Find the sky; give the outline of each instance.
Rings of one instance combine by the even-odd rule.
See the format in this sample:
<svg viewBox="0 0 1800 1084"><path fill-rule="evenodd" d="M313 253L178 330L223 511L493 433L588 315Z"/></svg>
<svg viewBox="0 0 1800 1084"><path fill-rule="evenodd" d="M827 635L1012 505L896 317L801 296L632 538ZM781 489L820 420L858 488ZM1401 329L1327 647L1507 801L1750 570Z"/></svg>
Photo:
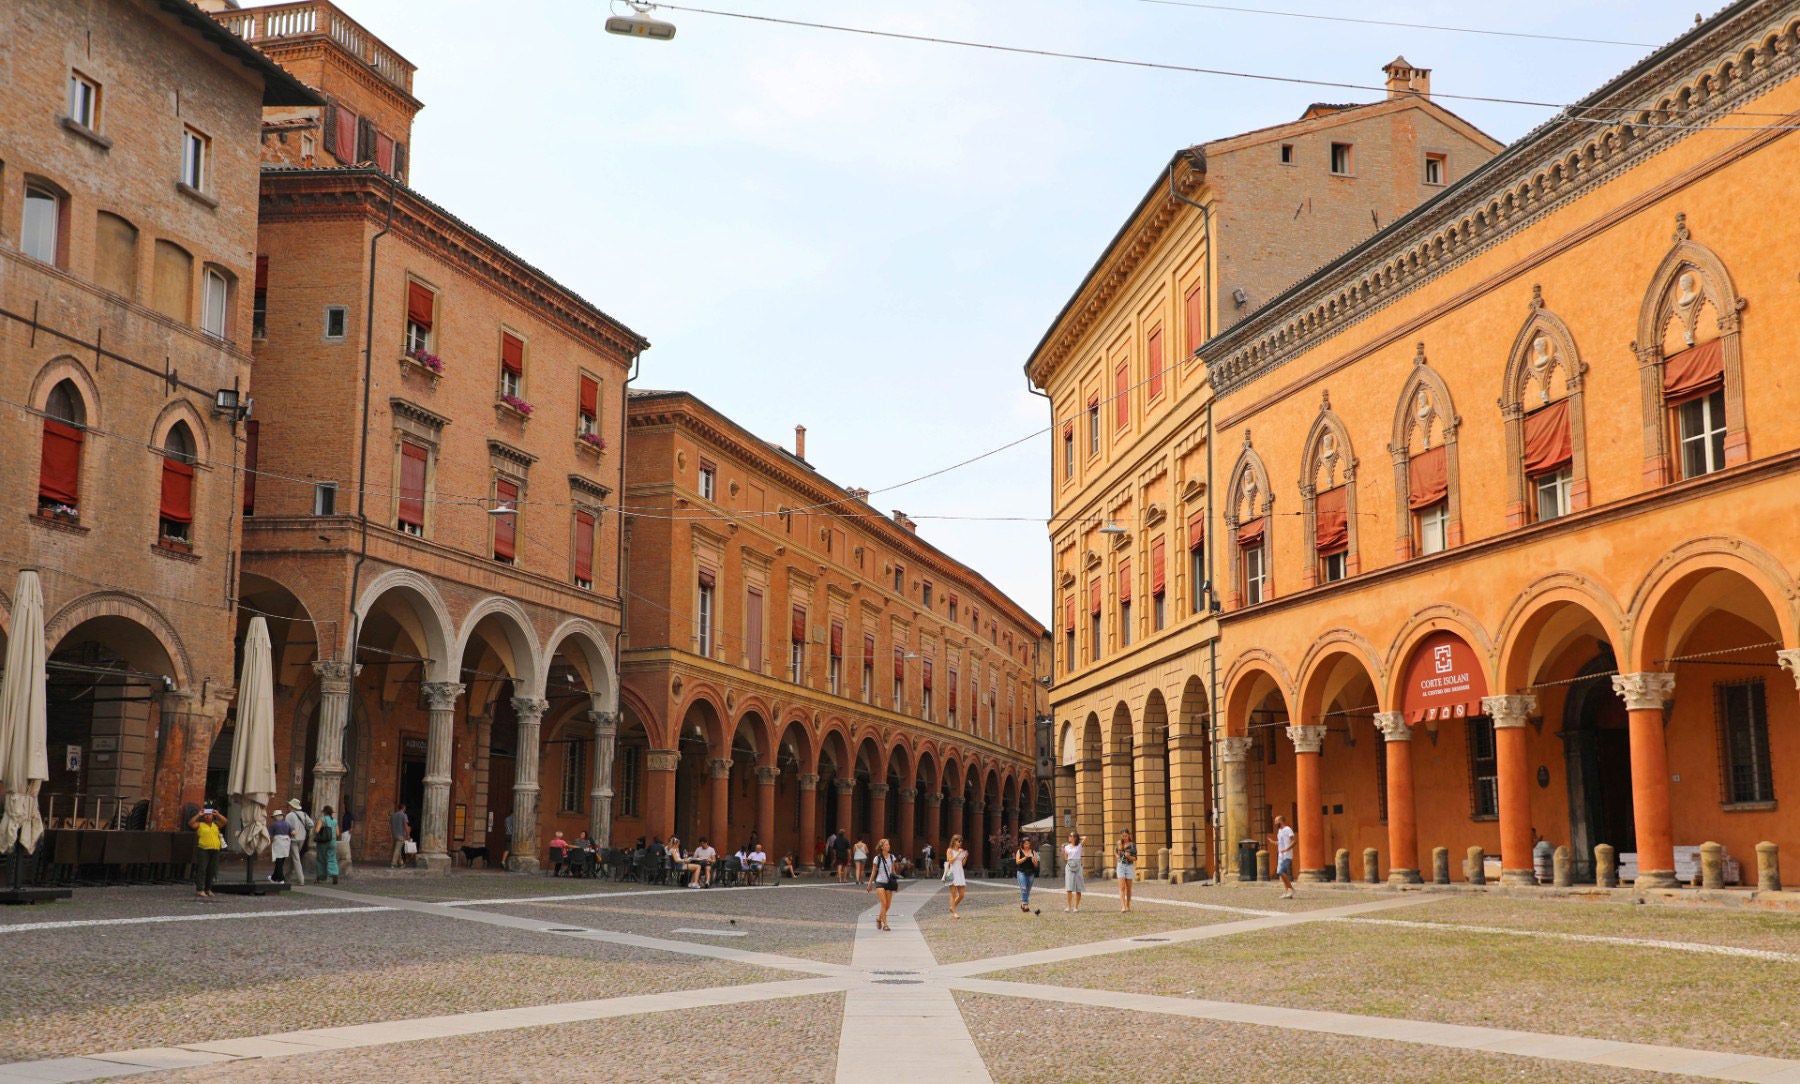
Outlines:
<svg viewBox="0 0 1800 1084"><path fill-rule="evenodd" d="M1030 392L1022 368L1033 347L1177 148L1297 118L1311 101L1376 101L1382 94L1003 54L660 10L679 30L671 42L604 35L606 0L337 0L341 8L418 66L413 92L425 103L413 130L410 183L650 340L636 387L689 390L760 436L791 448L795 424L806 425L809 462L838 485L869 487L877 510L905 510L928 540L976 569L1042 621L1050 618L1049 405ZM694 0L699 7L1110 57L1380 86L1382 66L1397 55L1431 70L1438 101L1507 143L1553 115L1550 109L1449 100L1450 93L1573 102L1694 25L1695 0L1598 0L1522 5L1239 0L1232 6L1641 43L1572 43L1203 9L1172 0ZM907 481L1012 446L914 485Z"/></svg>

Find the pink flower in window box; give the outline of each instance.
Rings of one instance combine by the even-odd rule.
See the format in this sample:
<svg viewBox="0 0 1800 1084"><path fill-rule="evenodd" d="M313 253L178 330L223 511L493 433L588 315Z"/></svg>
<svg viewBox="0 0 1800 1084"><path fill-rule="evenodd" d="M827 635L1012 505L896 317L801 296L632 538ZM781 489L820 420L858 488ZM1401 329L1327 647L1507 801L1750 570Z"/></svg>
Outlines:
<svg viewBox="0 0 1800 1084"><path fill-rule="evenodd" d="M578 435L578 440L587 445L602 451L606 449L607 445L603 436L595 432L583 432Z"/></svg>
<svg viewBox="0 0 1800 1084"><path fill-rule="evenodd" d="M508 394L503 394L499 397L502 402L522 415L528 416L533 412L534 408L532 404L516 395Z"/></svg>
<svg viewBox="0 0 1800 1084"><path fill-rule="evenodd" d="M439 356L422 349L412 351L408 356L420 365L435 374L442 374L444 366Z"/></svg>

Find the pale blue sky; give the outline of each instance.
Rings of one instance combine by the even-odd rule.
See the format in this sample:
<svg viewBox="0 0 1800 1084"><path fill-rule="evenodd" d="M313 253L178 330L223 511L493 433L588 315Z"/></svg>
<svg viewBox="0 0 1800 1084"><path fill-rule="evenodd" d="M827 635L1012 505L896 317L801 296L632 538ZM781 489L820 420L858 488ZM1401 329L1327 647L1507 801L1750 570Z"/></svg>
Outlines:
<svg viewBox="0 0 1800 1084"><path fill-rule="evenodd" d="M427 104L414 129L413 185L651 339L639 386L689 389L761 436L790 446L795 423L808 426L808 459L832 481L880 490L1048 426L1046 402L1027 393L1022 362L1175 148L1294 118L1312 101L1373 100L1377 94L1019 57L670 12L679 36L665 44L604 35L602 1L338 0L347 11L419 66L414 92ZM702 6L1067 51L1372 84L1396 53L1434 71L1433 91L1569 102L1639 61L1646 48L1560 43L1197 10L1136 0L914 0L701 0ZM929 481L871 497L877 509L905 509L929 540L976 568L1043 620L1049 617L1048 436ZM1661 43L1693 26L1695 0L1599 0L1558 4L1393 3L1350 6L1319 0L1267 0L1281 10ZM1442 101L1505 142L1549 118L1549 110ZM1018 516L1015 522L942 521L934 516Z"/></svg>

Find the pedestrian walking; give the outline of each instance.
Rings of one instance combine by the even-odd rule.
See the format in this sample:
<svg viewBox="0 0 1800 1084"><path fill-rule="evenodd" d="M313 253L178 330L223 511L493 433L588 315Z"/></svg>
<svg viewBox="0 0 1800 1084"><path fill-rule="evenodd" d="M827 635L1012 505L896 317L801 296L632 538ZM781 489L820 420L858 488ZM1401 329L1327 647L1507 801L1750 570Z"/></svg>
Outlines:
<svg viewBox="0 0 1800 1084"><path fill-rule="evenodd" d="M1063 848L1065 867L1065 913L1078 913L1082 895L1085 890L1085 886L1082 865L1083 837L1077 832L1071 831Z"/></svg>
<svg viewBox="0 0 1800 1084"><path fill-rule="evenodd" d="M314 836L316 841L317 879L322 884L328 876L333 884L338 883L339 867L337 856L337 823L332 805L325 805L321 811L321 816L315 827Z"/></svg>
<svg viewBox="0 0 1800 1084"><path fill-rule="evenodd" d="M829 844L831 850L833 863L839 883L844 883L847 879L850 869L850 845L847 828L840 828Z"/></svg>
<svg viewBox="0 0 1800 1084"><path fill-rule="evenodd" d="M315 821L304 811L302 802L297 798L289 798L287 819L292 829L292 841L290 870L295 884L303 886L306 882L306 849L311 844Z"/></svg>
<svg viewBox="0 0 1800 1084"><path fill-rule="evenodd" d="M875 891L879 900L880 908L877 920L877 929L891 930L887 920L894 892L898 885L899 878L896 859L891 850L888 838L882 838L877 843L872 858L867 891Z"/></svg>
<svg viewBox="0 0 1800 1084"><path fill-rule="evenodd" d="M274 867L268 881L276 883L285 883L286 879L285 870L291 850L292 838L292 827L285 814L278 814L273 818L270 828L270 852Z"/></svg>
<svg viewBox="0 0 1800 1084"><path fill-rule="evenodd" d="M865 874L869 859L869 850L866 840L859 838L854 845L852 859L854 863L856 880L859 885L864 884Z"/></svg>
<svg viewBox="0 0 1800 1084"><path fill-rule="evenodd" d="M390 868L402 868L405 851L405 844L411 837L410 820L407 814L407 806L403 803L399 803L390 816L390 832L393 843Z"/></svg>
<svg viewBox="0 0 1800 1084"><path fill-rule="evenodd" d="M1123 829L1120 834L1116 850L1116 874L1122 913L1130 913L1138 852L1130 829Z"/></svg>
<svg viewBox="0 0 1800 1084"><path fill-rule="evenodd" d="M1281 816L1275 816L1274 821L1277 830L1273 839L1277 852L1277 874L1285 887L1281 898L1293 898L1293 856L1295 833Z"/></svg>
<svg viewBox="0 0 1800 1084"><path fill-rule="evenodd" d="M1031 891L1039 870L1037 851L1029 837L1022 837L1014 857L1016 875L1020 891L1020 908L1023 913L1029 911Z"/></svg>
<svg viewBox="0 0 1800 1084"><path fill-rule="evenodd" d="M933 847L928 841L921 849L921 864L924 876L936 876L935 859L935 852Z"/></svg>
<svg viewBox="0 0 1800 1084"><path fill-rule="evenodd" d="M953 919L960 919L958 908L966 894L966 880L964 865L969 853L962 845L962 836L953 834L945 852L945 871L943 876L950 886L950 911Z"/></svg>
<svg viewBox="0 0 1800 1084"><path fill-rule="evenodd" d="M227 819L209 804L204 807L189 821L189 826L196 831L196 848L194 861L196 893L196 898L212 898L223 844L223 830Z"/></svg>

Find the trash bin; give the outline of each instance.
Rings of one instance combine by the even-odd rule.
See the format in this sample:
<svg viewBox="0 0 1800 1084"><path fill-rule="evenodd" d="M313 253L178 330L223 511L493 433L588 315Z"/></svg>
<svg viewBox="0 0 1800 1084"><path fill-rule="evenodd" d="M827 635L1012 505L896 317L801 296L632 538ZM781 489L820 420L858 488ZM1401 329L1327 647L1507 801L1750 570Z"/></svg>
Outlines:
<svg viewBox="0 0 1800 1084"><path fill-rule="evenodd" d="M1258 846L1255 840L1241 840L1238 845L1238 880L1245 882L1254 881L1256 877L1256 859Z"/></svg>

